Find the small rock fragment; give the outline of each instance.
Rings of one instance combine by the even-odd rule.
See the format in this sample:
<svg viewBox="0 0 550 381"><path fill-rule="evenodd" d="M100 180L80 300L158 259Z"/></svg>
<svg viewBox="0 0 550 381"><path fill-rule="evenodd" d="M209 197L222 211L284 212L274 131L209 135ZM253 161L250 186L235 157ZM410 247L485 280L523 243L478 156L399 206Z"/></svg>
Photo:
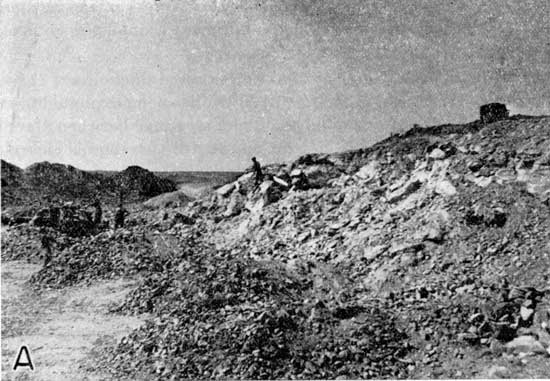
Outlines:
<svg viewBox="0 0 550 381"><path fill-rule="evenodd" d="M488 378L506 378L510 375L509 371L506 367L494 365L488 370L487 374Z"/></svg>
<svg viewBox="0 0 550 381"><path fill-rule="evenodd" d="M438 148L436 148L430 152L429 157L436 160L440 160L445 159L446 155L446 153L442 150Z"/></svg>
<svg viewBox="0 0 550 381"><path fill-rule="evenodd" d="M546 350L543 345L539 342L532 336L528 336L524 335L525 336L520 336L514 339L510 342L505 345L506 349L511 352L516 353L524 352L529 353L527 352L538 353L546 353Z"/></svg>
<svg viewBox="0 0 550 381"><path fill-rule="evenodd" d="M522 320L527 321L529 321L533 315L534 311L532 308L524 307L526 306L521 306L520 311L520 315Z"/></svg>

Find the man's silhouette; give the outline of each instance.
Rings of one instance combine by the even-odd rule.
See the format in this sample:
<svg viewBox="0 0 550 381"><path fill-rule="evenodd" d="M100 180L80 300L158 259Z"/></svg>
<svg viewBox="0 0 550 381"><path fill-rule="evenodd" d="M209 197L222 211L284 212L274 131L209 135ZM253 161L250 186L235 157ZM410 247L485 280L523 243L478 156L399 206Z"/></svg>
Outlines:
<svg viewBox="0 0 550 381"><path fill-rule="evenodd" d="M44 255L44 267L48 266L51 261L52 257L52 244L56 242L52 236L48 234L48 232L45 228L41 230L41 250Z"/></svg>
<svg viewBox="0 0 550 381"><path fill-rule="evenodd" d="M257 161L255 157L253 157L252 160L253 164L253 168L255 176L255 187L257 187L263 180L263 175L260 163Z"/></svg>
<svg viewBox="0 0 550 381"><path fill-rule="evenodd" d="M119 228L123 228L124 226L125 217L129 214L128 213L124 208L122 204L119 204L119 206L116 211L115 214L115 227L114 225L115 230Z"/></svg>
<svg viewBox="0 0 550 381"><path fill-rule="evenodd" d="M99 199L96 199L93 204L94 208L95 208L94 212L93 221L95 226L97 227L101 224L102 220L102 210L101 203Z"/></svg>

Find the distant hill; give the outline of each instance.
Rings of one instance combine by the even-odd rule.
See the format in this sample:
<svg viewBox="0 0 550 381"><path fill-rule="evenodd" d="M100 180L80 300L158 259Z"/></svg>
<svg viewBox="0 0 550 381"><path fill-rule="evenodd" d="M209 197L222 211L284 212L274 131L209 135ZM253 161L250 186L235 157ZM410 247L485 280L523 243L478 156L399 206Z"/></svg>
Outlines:
<svg viewBox="0 0 550 381"><path fill-rule="evenodd" d="M2 207L17 206L32 206L55 201L84 200L91 200L98 197L105 203L116 204L122 191L125 202L139 202L166 193L178 190L191 197L195 197L216 187L235 180L241 173L216 171L207 172L189 171L164 171L152 172L138 166L131 166L123 171L89 171L81 170L70 165L56 163L44 162L35 163L24 169L18 167L2 159L1 163L2 195Z"/></svg>
<svg viewBox="0 0 550 381"><path fill-rule="evenodd" d="M24 171L20 168L8 162L1 160L1 183L2 187L17 186L21 184L23 180Z"/></svg>
<svg viewBox="0 0 550 381"><path fill-rule="evenodd" d="M112 179L117 188L122 189L126 197L133 199L145 199L159 195L163 193L176 191L177 189L176 183L169 179L159 177L153 173L145 169L138 166L130 166L125 170L115 175Z"/></svg>
<svg viewBox="0 0 550 381"><path fill-rule="evenodd" d="M70 165L66 165L57 163L41 162L30 165L25 170L24 175L27 187L31 190L53 197L57 196L72 199L86 197L94 197L96 193L100 192L105 182L103 177L78 169Z"/></svg>
<svg viewBox="0 0 550 381"><path fill-rule="evenodd" d="M14 203L18 201L18 193L16 190L23 184L24 180L24 170L8 162L1 160L1 178L2 208L6 204L10 204Z"/></svg>
<svg viewBox="0 0 550 381"><path fill-rule="evenodd" d="M33 206L45 203L79 200L90 200L98 197L105 203L114 203L118 202L121 191L125 202L131 202L142 201L166 192L176 191L177 187L175 183L169 179L159 177L146 169L136 166L132 166L121 172L115 172L108 175L97 172L86 171L78 169L70 165L46 162L41 162L33 164L24 170L2 159L2 207L13 206Z"/></svg>

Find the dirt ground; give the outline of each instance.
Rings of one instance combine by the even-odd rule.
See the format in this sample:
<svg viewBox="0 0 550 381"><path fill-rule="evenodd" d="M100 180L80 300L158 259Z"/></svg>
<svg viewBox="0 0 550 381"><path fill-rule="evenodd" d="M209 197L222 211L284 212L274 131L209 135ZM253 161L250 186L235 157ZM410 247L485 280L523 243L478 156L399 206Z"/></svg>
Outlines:
<svg viewBox="0 0 550 381"><path fill-rule="evenodd" d="M26 282L32 274L40 269L40 265L19 261L11 261L1 263L2 339L1 345L2 357L2 380L98 380L107 379L108 375L89 370L94 361L94 347L98 344L104 344L118 340L143 323L144 316L136 317L108 314L109 304L121 301L126 293L130 290L133 282L128 280L102 281L89 286L70 287L62 290L50 290L38 294L30 289ZM34 372L28 367L12 370L18 353L23 344L28 348L34 367Z"/></svg>

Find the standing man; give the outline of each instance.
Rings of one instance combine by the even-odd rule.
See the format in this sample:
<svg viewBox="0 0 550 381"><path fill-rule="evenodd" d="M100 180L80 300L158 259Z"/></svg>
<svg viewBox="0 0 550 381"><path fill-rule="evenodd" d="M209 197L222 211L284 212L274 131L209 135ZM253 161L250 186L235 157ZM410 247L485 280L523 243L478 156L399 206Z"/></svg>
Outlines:
<svg viewBox="0 0 550 381"><path fill-rule="evenodd" d="M102 211L101 204L99 199L96 199L94 202L93 206L95 207L93 221L95 227L99 227L102 221Z"/></svg>
<svg viewBox="0 0 550 381"><path fill-rule="evenodd" d="M44 267L47 267L51 261L52 255L52 245L55 241L48 233L47 229L43 228L42 230L41 228L41 250L44 255Z"/></svg>
<svg viewBox="0 0 550 381"><path fill-rule="evenodd" d="M263 180L263 175L260 163L257 161L255 157L252 157L253 167L253 168L255 175L255 187L258 187L261 183Z"/></svg>
<svg viewBox="0 0 550 381"><path fill-rule="evenodd" d="M125 218L128 213L123 207L122 203L120 203L115 213L114 219L115 225L115 230L119 228L119 227L123 229L124 225Z"/></svg>

